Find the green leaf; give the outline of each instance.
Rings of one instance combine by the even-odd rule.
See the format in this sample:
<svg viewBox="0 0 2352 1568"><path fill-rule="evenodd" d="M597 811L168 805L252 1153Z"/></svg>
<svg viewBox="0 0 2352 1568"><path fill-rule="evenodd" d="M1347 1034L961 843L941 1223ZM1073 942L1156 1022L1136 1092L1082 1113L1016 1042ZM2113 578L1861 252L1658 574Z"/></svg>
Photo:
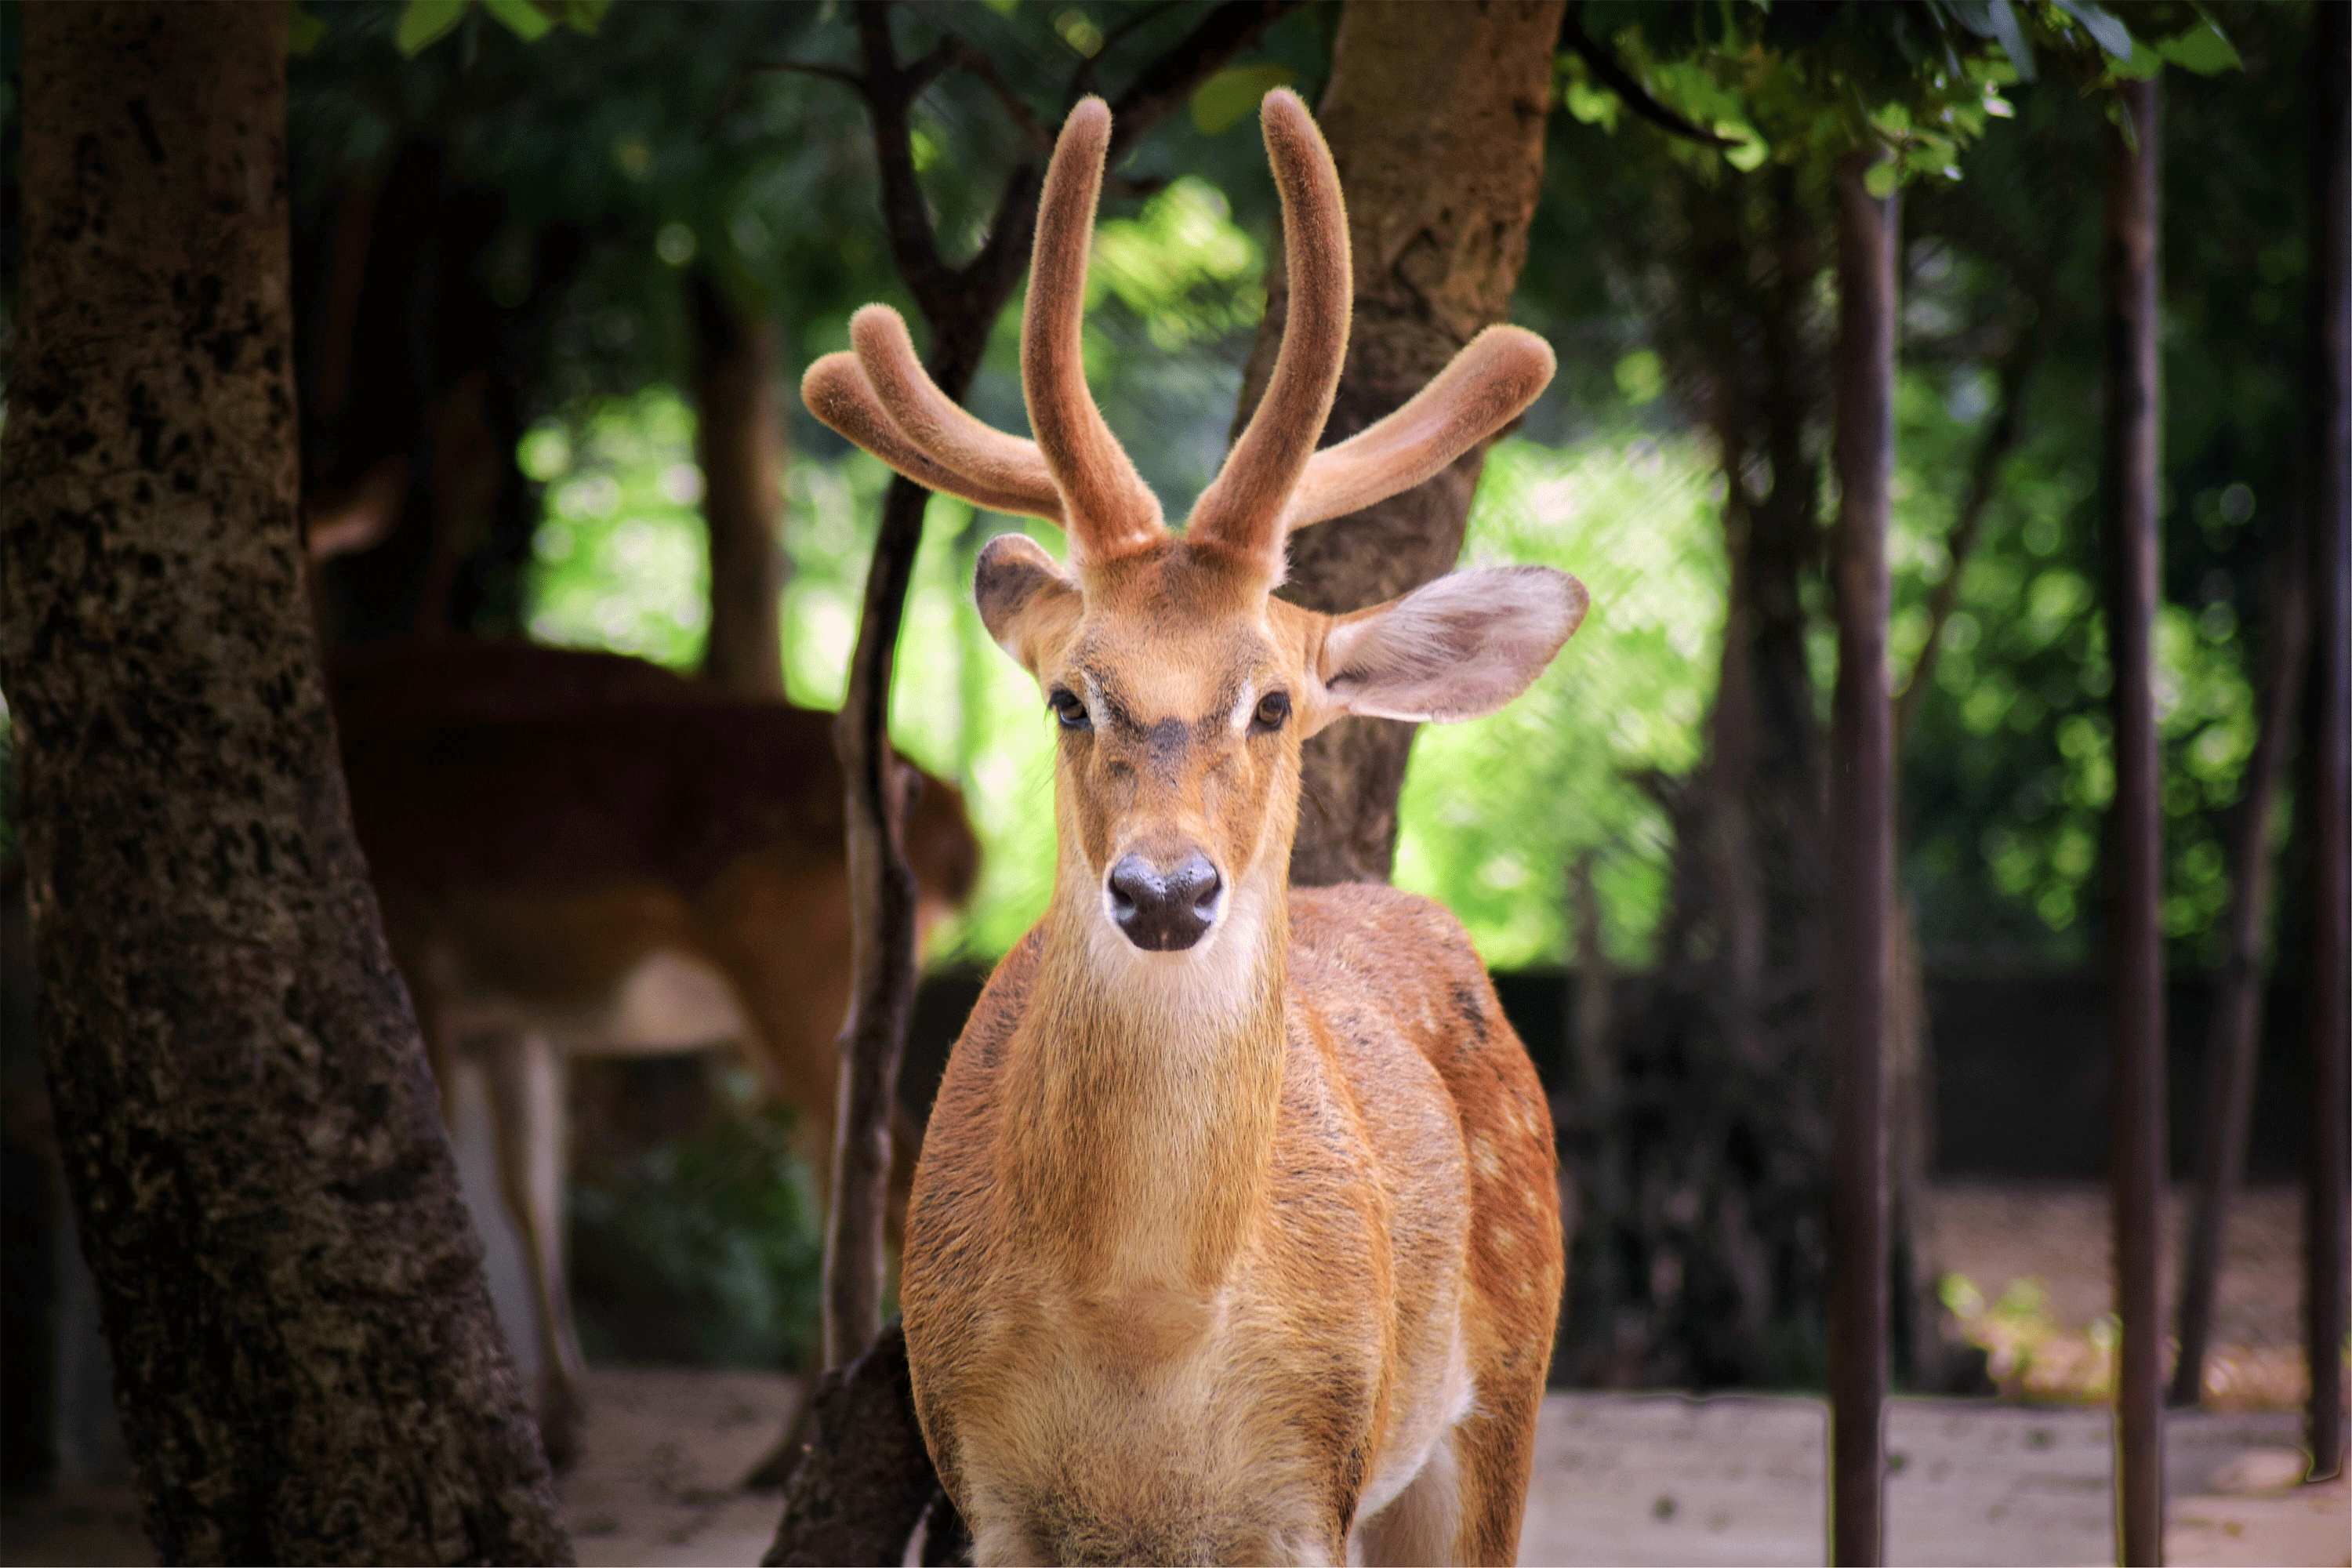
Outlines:
<svg viewBox="0 0 2352 1568"><path fill-rule="evenodd" d="M1196 128L1204 135L1218 135L1255 110L1269 90L1291 83L1296 74L1287 67L1273 62L1230 68L1214 74L1197 89L1190 99L1190 112Z"/></svg>
<svg viewBox="0 0 2352 1568"><path fill-rule="evenodd" d="M2162 68L2164 62L2158 51L2140 40L2135 39L2133 52L2128 59L2111 68L2113 75L2121 79L2146 79L2155 77Z"/></svg>
<svg viewBox="0 0 2352 1568"><path fill-rule="evenodd" d="M2132 56L2133 39L2128 29L2119 18L2090 0L2053 0L2059 8L2080 23L2104 50L2119 60L2128 61Z"/></svg>
<svg viewBox="0 0 2352 1568"><path fill-rule="evenodd" d="M565 26L582 35L595 36L604 16L614 0L531 0L541 10L549 12Z"/></svg>
<svg viewBox="0 0 2352 1568"><path fill-rule="evenodd" d="M529 0L483 0L485 9L517 37L526 42L535 41L552 29L554 23L548 15Z"/></svg>
<svg viewBox="0 0 2352 1568"><path fill-rule="evenodd" d="M2165 60L2194 74L2210 75L2244 68L2238 51L2214 24L2210 21L2188 32L2157 43L2155 51Z"/></svg>
<svg viewBox="0 0 2352 1568"><path fill-rule="evenodd" d="M1894 192L1898 182L1898 168L1892 161L1882 161L1870 166L1864 173L1864 184L1867 194L1874 199L1885 199Z"/></svg>
<svg viewBox="0 0 2352 1568"><path fill-rule="evenodd" d="M1769 156L1769 148L1753 128L1743 123L1719 122L1716 128L1719 134L1738 138L1738 144L1725 151L1722 155L1727 163L1743 173L1751 172L1761 165Z"/></svg>
<svg viewBox="0 0 2352 1568"><path fill-rule="evenodd" d="M305 56L310 53L324 37L328 27L322 21L305 11L298 2L288 6L288 47L289 55Z"/></svg>
<svg viewBox="0 0 2352 1568"><path fill-rule="evenodd" d="M1020 0L983 0L989 8L1001 16L1012 16Z"/></svg>
<svg viewBox="0 0 2352 1568"><path fill-rule="evenodd" d="M470 0L407 0L397 26L394 41L403 56L413 57L456 26L467 9Z"/></svg>
<svg viewBox="0 0 2352 1568"><path fill-rule="evenodd" d="M2138 150L2136 126L2126 105L2120 95L2110 95L2105 107L2105 117L2120 134L2127 149L2136 155Z"/></svg>
<svg viewBox="0 0 2352 1568"><path fill-rule="evenodd" d="M2035 79L2036 69L2033 56L2010 0L1990 0L1987 18L1990 28L2015 69L2021 81L2030 82Z"/></svg>

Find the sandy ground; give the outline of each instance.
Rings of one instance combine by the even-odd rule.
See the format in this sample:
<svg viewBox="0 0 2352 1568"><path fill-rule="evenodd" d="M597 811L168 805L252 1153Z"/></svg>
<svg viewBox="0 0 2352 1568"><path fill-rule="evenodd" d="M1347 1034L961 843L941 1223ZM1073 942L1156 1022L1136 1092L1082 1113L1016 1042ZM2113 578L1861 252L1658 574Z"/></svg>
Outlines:
<svg viewBox="0 0 2352 1568"><path fill-rule="evenodd" d="M1545 1408L1521 1556L1526 1563L1751 1564L1821 1563L1825 1546L1825 1410L1812 1399L1554 1394ZM2252 1191L2237 1208L2221 1285L2215 1362L2225 1404L2273 1406L2176 1416L2168 1422L2168 1561L2179 1564L2352 1564L2352 1493L2344 1483L2301 1489L2297 1415L2284 1405L2301 1398L2299 1200L2293 1190ZM736 1482L773 1443L798 1399L793 1381L761 1373L602 1368L590 1374L591 1414L582 1461L559 1488L582 1563L591 1564L754 1563L772 1538L779 1500L738 1490ZM2099 1407L1898 1399L1889 1415L1889 1561L1897 1563L2097 1563L2113 1562L2110 1426ZM1952 1183L1935 1194L1933 1257L1995 1299L2015 1280L2037 1281L2053 1334L2086 1342L2107 1305L2105 1194L2094 1187ZM75 1485L0 1513L0 1565L151 1563L129 1487Z"/></svg>
<svg viewBox="0 0 2352 1568"><path fill-rule="evenodd" d="M1825 1410L1815 1399L1556 1394L1546 1403L1520 1561L1544 1564L1799 1564L1823 1561ZM583 1460L559 1489L583 1564L754 1563L772 1535L779 1500L736 1489L735 1482L771 1444L797 1396L790 1379L751 1373L604 1368L590 1380L592 1415ZM2102 1411L1900 1399L1890 1415L1889 1562L1899 1564L2092 1564L2113 1562L2109 1421ZM2344 1483L2303 1489L2292 1413L2179 1416L2170 1424L2168 1560L2176 1564L2352 1564L2352 1495ZM128 1489L79 1489L14 1509L0 1527L0 1563L149 1563Z"/></svg>

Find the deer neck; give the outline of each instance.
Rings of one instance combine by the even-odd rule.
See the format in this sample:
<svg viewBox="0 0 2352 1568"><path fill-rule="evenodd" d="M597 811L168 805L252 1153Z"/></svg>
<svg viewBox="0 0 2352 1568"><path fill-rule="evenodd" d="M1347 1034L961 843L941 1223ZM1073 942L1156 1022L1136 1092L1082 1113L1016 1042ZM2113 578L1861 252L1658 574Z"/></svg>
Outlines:
<svg viewBox="0 0 2352 1568"><path fill-rule="evenodd" d="M1047 918L1037 982L1008 1064L1006 1104L1019 1108L1006 1141L1008 1187L1045 1266L1044 1283L1075 1316L1135 1345L1160 1342L1171 1352L1202 1329L1266 1200L1284 1068L1287 854L1271 860L1276 871L1236 887L1217 929L1192 953L1140 953L1102 917L1094 873L1065 864Z"/></svg>

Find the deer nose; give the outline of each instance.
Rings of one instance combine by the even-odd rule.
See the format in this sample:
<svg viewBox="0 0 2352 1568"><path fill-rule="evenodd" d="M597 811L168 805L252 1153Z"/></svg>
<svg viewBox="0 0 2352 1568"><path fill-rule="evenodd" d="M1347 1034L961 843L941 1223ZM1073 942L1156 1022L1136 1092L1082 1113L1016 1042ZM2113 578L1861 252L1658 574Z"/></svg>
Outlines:
<svg viewBox="0 0 2352 1568"><path fill-rule="evenodd" d="M1125 855L1112 868L1108 880L1112 915L1133 944L1147 951L1183 951L1194 945L1213 921L1215 900L1223 886L1219 874L1205 856L1196 851L1164 874L1138 854Z"/></svg>

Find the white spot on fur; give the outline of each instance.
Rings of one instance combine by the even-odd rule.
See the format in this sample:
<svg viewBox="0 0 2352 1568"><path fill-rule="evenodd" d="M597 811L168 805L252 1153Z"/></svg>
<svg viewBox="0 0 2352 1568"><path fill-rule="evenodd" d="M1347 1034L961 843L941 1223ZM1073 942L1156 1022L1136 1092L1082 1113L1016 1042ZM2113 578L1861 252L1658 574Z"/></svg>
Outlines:
<svg viewBox="0 0 2352 1568"><path fill-rule="evenodd" d="M1474 1163L1480 1176L1488 1181L1499 1180L1504 1173L1504 1166L1490 1140L1483 1133L1473 1139L1471 1151Z"/></svg>

